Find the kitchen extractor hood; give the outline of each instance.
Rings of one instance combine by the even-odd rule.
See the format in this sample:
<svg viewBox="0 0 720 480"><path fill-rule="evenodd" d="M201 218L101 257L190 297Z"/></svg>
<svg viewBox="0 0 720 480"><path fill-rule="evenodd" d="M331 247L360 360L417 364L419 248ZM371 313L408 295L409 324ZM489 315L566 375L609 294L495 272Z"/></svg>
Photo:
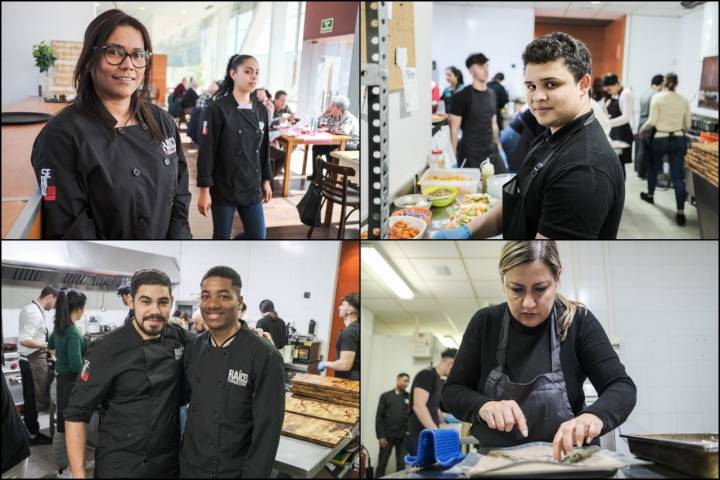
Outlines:
<svg viewBox="0 0 720 480"><path fill-rule="evenodd" d="M111 290L118 288L123 281L131 277L137 269L153 268L165 272L174 284L180 283L180 270L175 258L161 255L136 251L101 244L86 242L34 241L32 242L4 242L2 252L2 280L5 285L11 283L38 286L56 285Z"/></svg>

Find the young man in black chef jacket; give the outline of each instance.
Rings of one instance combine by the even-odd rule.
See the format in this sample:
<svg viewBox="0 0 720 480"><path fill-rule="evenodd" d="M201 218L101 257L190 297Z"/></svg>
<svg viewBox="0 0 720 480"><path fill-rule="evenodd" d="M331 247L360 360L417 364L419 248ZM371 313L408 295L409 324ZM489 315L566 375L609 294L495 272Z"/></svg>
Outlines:
<svg viewBox="0 0 720 480"><path fill-rule="evenodd" d="M84 423L88 423L94 411L100 408L99 439L95 452L95 477L146 478L177 477L179 473L179 413L184 349L193 335L176 325L168 324L173 300L169 276L157 270L148 269L135 272L131 280L132 307L134 314L133 321L103 336L89 345L83 367L64 414L68 457L73 478L86 478L85 463L86 431Z"/></svg>
<svg viewBox="0 0 720 480"><path fill-rule="evenodd" d="M202 278L200 311L209 330L196 337L188 347L185 358L185 384L190 402L186 430L184 434L180 461L181 477L188 478L210 477L269 478L278 447L284 415L285 393L283 359L273 344L263 339L238 322L238 314L243 304L240 276L231 267L219 266L210 269Z"/></svg>
<svg viewBox="0 0 720 480"><path fill-rule="evenodd" d="M379 399L376 415L376 434L380 445L380 449L376 473L376 477L380 478L385 475L386 467L393 448L395 448L396 472L404 470L404 440L410 407L407 389L409 382L409 376L406 372L397 375L395 388L382 394Z"/></svg>
<svg viewBox="0 0 720 480"><path fill-rule="evenodd" d="M502 200L487 213L475 218L470 224L436 233L433 239L453 239L486 238L503 234L503 238L521 240L550 238L555 239L616 239L625 197L624 175L621 165L601 126L592 113L589 97L592 71L590 53L583 42L565 33L556 32L536 39L527 46L523 55L528 105L540 125L548 128L535 138L516 176L503 186Z"/></svg>

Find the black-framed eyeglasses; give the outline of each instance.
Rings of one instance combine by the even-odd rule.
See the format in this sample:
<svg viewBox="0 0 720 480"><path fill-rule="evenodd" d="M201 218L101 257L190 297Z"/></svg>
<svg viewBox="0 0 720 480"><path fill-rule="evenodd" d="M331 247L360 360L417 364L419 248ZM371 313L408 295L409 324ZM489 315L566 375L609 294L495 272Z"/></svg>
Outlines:
<svg viewBox="0 0 720 480"><path fill-rule="evenodd" d="M149 62L153 52L147 51L135 51L129 54L125 49L110 45L109 46L95 47L94 48L104 50L104 57L109 64L115 66L122 64L127 56L129 56L133 65L137 68L145 68Z"/></svg>

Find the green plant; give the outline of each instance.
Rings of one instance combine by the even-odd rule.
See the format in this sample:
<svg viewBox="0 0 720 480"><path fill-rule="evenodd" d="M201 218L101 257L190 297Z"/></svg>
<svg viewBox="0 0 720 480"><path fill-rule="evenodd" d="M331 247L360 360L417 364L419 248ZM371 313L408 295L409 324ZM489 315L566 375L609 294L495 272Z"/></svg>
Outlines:
<svg viewBox="0 0 720 480"><path fill-rule="evenodd" d="M54 49L49 46L44 43L46 42L40 42L42 43L33 46L33 56L36 61L36 65L40 70L41 73L49 70L49 68L53 66L56 60Z"/></svg>

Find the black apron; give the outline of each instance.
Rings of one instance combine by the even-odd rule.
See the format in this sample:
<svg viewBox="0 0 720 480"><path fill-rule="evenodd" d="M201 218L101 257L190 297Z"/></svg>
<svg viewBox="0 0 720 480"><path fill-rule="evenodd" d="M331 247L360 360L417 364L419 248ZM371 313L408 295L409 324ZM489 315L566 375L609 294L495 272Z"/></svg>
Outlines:
<svg viewBox="0 0 720 480"><path fill-rule="evenodd" d="M628 123L612 128L610 132L610 138L614 140L619 140L628 143L629 146L623 149L619 156L619 158L622 164L632 163L631 148L634 138L630 125ZM622 92L622 88L617 98L611 98L607 106L610 119L616 118L622 115L619 104L619 96Z"/></svg>
<svg viewBox="0 0 720 480"><path fill-rule="evenodd" d="M566 141L573 137L575 132L571 132L553 148L552 148L547 156L535 165L528 179L521 184L519 179L520 173L503 185L502 202L503 230L503 239L526 240L531 239L528 232L525 207L526 197L532 183L538 175L542 168L548 164ZM594 114L590 114L581 128L585 128L596 120ZM526 159L532 156L539 147L543 145L544 142L539 142L528 152Z"/></svg>
<svg viewBox="0 0 720 480"><path fill-rule="evenodd" d="M485 91L486 95L470 86L471 90L471 106L469 114L463 118L462 126L463 136L458 148L458 166L462 165L464 159L467 159L463 168L479 168L482 161L489 158L493 165L496 174L508 172L500 157L493 140L492 125L492 117L496 112L496 105L494 101L488 101L490 88Z"/></svg>
<svg viewBox="0 0 720 480"><path fill-rule="evenodd" d="M508 307L504 314L497 354L497 365L490 373L485 383L483 393L496 401L503 400L515 400L526 417L528 428L528 437L523 437L518 428L507 432L490 429L484 421L473 423L470 433L477 438L482 448L493 447L507 447L535 441L552 442L561 424L574 418L568 398L567 390L560 360L560 342L556 328L556 308L553 307L550 318L551 358L552 372L539 375L529 383L513 383L503 371L509 338L510 315Z"/></svg>

